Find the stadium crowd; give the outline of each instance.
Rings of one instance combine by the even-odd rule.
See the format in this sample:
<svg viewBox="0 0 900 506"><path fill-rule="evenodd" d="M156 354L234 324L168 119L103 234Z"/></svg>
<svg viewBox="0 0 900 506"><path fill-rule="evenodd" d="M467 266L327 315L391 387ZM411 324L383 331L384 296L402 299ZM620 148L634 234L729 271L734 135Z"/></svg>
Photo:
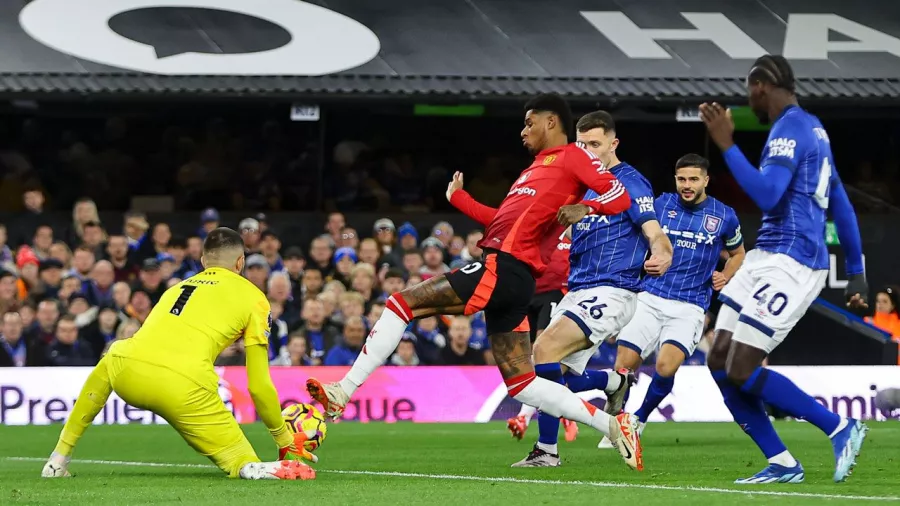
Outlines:
<svg viewBox="0 0 900 506"><path fill-rule="evenodd" d="M121 225L101 223L95 203L89 199L78 200L73 208L71 226L64 230L55 229L41 220L45 193L35 186L23 192L25 211L0 228L0 366L94 366L113 341L133 337L166 288L201 271L202 240L207 232L221 225L237 227L244 239L246 250L245 277L267 295L272 308L273 324L270 353L272 365L351 365L390 294L480 257L480 229L458 235L448 222L436 223L425 238L409 222L398 226L387 218L376 220L369 234L348 227L341 212L330 213L321 233L304 249L268 226L265 214L260 213L234 224L222 223L216 209L204 209L195 235L175 237L166 223L149 223L143 213L125 212ZM492 362L482 313L469 317L425 318L412 323L389 363L396 365L478 365ZM221 354L216 365L243 365L244 357L240 341ZM597 352L597 363L613 364L616 349L611 343Z"/></svg>

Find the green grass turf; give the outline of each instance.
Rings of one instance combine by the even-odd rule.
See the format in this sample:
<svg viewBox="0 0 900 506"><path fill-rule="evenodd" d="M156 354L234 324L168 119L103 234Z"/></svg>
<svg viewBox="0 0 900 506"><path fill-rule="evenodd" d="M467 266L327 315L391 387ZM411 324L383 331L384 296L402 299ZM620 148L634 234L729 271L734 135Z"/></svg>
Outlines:
<svg viewBox="0 0 900 506"><path fill-rule="evenodd" d="M169 426L92 426L80 443L70 470L76 475L74 479L46 480L38 479L42 461L54 446L60 426L22 427L0 426L0 505L56 504L77 505L185 504L190 505L257 504L379 504L504 505L576 505L615 504L618 500L642 506L652 504L771 504L880 504L886 501L900 504L900 487L900 423L873 423L855 474L844 484L832 483L833 459L828 439L808 423L779 423L777 429L806 469L806 483L798 485L773 485L751 488L732 485L734 478L751 475L765 465L763 457L734 424L650 423L644 435L645 472L628 471L614 450L596 450L597 437L585 427L576 443L559 443L564 462L561 468L511 469L508 465L526 455L537 428L533 426L524 442L511 441L502 424L330 424L328 438L320 449L319 478L313 482L249 482L230 480L189 449ZM244 427L252 442L264 458L273 458L274 449L262 425ZM76 462L80 459L196 465L173 467ZM740 494L697 489L701 488L740 490ZM429 475L411 476L380 474L390 472ZM847 496L882 498L880 502ZM35 460L15 460L11 457L31 457Z"/></svg>

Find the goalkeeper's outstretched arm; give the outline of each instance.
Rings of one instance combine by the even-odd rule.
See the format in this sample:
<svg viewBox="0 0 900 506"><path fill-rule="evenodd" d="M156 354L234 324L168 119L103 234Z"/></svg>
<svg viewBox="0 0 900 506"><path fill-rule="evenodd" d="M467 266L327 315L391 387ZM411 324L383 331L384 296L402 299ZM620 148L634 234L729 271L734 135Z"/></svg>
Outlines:
<svg viewBox="0 0 900 506"><path fill-rule="evenodd" d="M266 426L280 448L290 446L293 442L293 437L281 415L280 403L276 389L271 379L268 360L268 349L263 345L252 345L246 347L246 367L248 378L248 389L259 417Z"/></svg>

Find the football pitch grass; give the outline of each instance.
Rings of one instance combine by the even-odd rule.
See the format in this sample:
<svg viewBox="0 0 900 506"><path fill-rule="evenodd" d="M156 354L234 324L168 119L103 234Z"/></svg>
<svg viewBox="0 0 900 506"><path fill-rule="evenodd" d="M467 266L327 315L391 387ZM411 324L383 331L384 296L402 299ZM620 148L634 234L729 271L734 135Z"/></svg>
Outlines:
<svg viewBox="0 0 900 506"><path fill-rule="evenodd" d="M0 426L0 505L93 505L181 504L185 505L268 504L308 505L315 504L407 505L420 504L461 505L500 505L701 504L844 504L900 503L900 422L869 423L871 430L853 476L843 484L832 483L833 455L826 437L808 423L784 422L776 427L806 470L806 482L798 485L734 486L733 479L751 475L765 465L763 457L735 424L650 423L644 434L644 473L629 471L614 450L596 450L597 438L591 429L582 428L577 442L559 444L564 464L558 468L512 469L508 466L526 455L537 432L535 424L521 443L511 439L502 424L378 424L330 423L327 440L319 450L318 479L304 482L250 482L228 479L205 459L197 455L167 426L124 425L91 427L82 440L70 468L75 478L50 480L38 478L43 462L55 443L60 426ZM263 458L271 460L276 452L263 425L244 426L248 436Z"/></svg>

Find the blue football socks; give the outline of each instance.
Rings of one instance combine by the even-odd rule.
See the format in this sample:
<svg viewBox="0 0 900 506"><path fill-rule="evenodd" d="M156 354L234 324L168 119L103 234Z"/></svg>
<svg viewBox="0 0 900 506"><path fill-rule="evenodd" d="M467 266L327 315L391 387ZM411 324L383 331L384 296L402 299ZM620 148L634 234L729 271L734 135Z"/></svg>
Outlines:
<svg viewBox="0 0 900 506"><path fill-rule="evenodd" d="M824 407L811 396L804 392L785 376L770 369L758 366L741 388L742 391L762 398L765 402L787 413L796 418L800 418L808 421L830 436L840 424L841 417Z"/></svg>
<svg viewBox="0 0 900 506"><path fill-rule="evenodd" d="M661 376L658 372L653 375L650 385L640 408L634 413L641 422L646 422L650 415L673 389L674 383L674 376L670 377Z"/></svg>
<svg viewBox="0 0 900 506"><path fill-rule="evenodd" d="M569 372L564 374L565 383L572 392L581 392L595 389L600 390L605 390L609 382L609 374L615 374L611 371L601 370L586 370L580 375Z"/></svg>
<svg viewBox="0 0 900 506"><path fill-rule="evenodd" d="M560 423L559 418L539 411L538 416L539 435L538 444L545 445L544 450L556 454L555 447L558 441L558 435ZM561 384L565 384L561 367L559 363L536 364L535 370L536 376ZM553 451L546 450L551 447Z"/></svg>
<svg viewBox="0 0 900 506"><path fill-rule="evenodd" d="M736 422L751 438L755 442L768 460L786 451L786 447L775 431L766 411L762 399L749 393L742 392L739 388L729 381L724 370L712 371L713 377L721 392L726 405Z"/></svg>

